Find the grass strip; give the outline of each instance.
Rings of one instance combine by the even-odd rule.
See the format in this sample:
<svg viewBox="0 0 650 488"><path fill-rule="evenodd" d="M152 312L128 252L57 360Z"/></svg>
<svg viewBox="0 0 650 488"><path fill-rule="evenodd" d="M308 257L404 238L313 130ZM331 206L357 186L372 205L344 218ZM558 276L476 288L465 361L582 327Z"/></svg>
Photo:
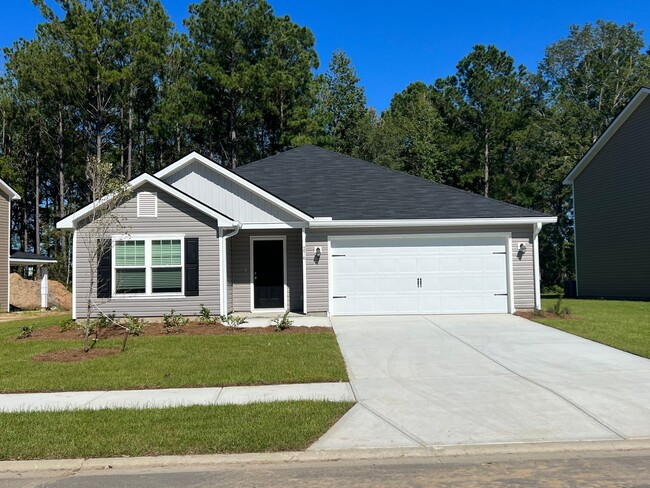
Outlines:
<svg viewBox="0 0 650 488"><path fill-rule="evenodd" d="M37 412L0 414L0 460L85 458L111 457L290 451L305 449L320 437L351 407L353 403L316 401L292 401L242 405L200 406L153 409L82 410L58 412Z"/></svg>

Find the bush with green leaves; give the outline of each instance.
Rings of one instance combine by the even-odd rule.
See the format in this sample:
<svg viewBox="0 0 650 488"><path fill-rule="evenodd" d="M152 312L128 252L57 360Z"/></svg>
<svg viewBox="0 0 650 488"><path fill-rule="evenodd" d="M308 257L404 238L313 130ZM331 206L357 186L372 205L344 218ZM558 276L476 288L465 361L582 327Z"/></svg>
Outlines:
<svg viewBox="0 0 650 488"><path fill-rule="evenodd" d="M199 322L204 323L209 323L214 319L211 315L211 310L203 304L200 304L199 318Z"/></svg>
<svg viewBox="0 0 650 488"><path fill-rule="evenodd" d="M33 325L26 325L28 326L23 326L20 333L17 338L20 339L25 339L31 337L33 330Z"/></svg>
<svg viewBox="0 0 650 488"><path fill-rule="evenodd" d="M62 333L66 332L70 330L77 329L79 328L79 326L75 320L71 318L67 318L65 319L59 323L60 331Z"/></svg>
<svg viewBox="0 0 650 488"><path fill-rule="evenodd" d="M218 317L222 324L223 324L234 329L243 324L247 322L245 317L233 315L229 314L229 315Z"/></svg>
<svg viewBox="0 0 650 488"><path fill-rule="evenodd" d="M288 318L289 312L287 309L283 316L275 318L272 321L276 330L277 331L281 331L289 328L293 325L293 321Z"/></svg>
<svg viewBox="0 0 650 488"><path fill-rule="evenodd" d="M571 314L569 307L563 306L562 297L559 297L553 305L548 310L548 312L560 317L565 317Z"/></svg>
<svg viewBox="0 0 650 488"><path fill-rule="evenodd" d="M116 324L116 315L113 311L113 313L106 315L102 314L97 318L93 322L92 327L93 331L100 331Z"/></svg>
<svg viewBox="0 0 650 488"><path fill-rule="evenodd" d="M170 314L163 314L163 326L164 330L168 333L180 331L184 326L188 323L189 319L171 309Z"/></svg>
<svg viewBox="0 0 650 488"><path fill-rule="evenodd" d="M125 321L124 325L129 335L139 336L142 332L146 324L145 319L138 317L134 317L124 313Z"/></svg>

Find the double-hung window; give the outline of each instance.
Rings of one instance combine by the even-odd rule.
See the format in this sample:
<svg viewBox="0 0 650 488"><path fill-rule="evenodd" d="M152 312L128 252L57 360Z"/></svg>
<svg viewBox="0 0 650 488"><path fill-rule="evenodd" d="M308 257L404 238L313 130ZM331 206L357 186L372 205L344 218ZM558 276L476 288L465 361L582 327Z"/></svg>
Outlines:
<svg viewBox="0 0 650 488"><path fill-rule="evenodd" d="M183 292L183 237L146 237L132 236L126 240L117 236L114 240L114 295L141 295L174 294Z"/></svg>

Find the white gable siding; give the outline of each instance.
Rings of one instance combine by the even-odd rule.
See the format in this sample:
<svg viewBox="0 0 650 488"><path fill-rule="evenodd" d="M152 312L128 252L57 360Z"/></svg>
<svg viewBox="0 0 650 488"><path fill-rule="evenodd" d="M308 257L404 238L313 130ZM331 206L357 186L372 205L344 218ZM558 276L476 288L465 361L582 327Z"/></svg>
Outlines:
<svg viewBox="0 0 650 488"><path fill-rule="evenodd" d="M233 219L238 220L243 223L271 223L294 222L298 219L269 202L198 162L194 161L178 171L164 178L165 182L186 193L198 200Z"/></svg>

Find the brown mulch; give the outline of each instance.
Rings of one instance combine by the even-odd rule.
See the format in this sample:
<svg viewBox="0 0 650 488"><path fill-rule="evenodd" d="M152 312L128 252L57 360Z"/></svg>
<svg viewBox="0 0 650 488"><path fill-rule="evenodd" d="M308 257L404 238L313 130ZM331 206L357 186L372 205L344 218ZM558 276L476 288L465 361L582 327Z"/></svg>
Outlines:
<svg viewBox="0 0 650 488"><path fill-rule="evenodd" d="M105 348L91 349L87 352L85 352L80 348L78 349L69 349L52 351L33 356L33 361L48 362L74 362L109 356L119 353L121 349Z"/></svg>
<svg viewBox="0 0 650 488"><path fill-rule="evenodd" d="M36 281L22 278L17 272L10 275L10 303L12 307L22 310L39 310L41 302L41 285L40 280ZM49 307L55 307L62 310L70 310L72 305L72 293L66 289L64 285L59 282L50 279L48 282L48 303Z"/></svg>
<svg viewBox="0 0 650 488"><path fill-rule="evenodd" d="M276 331L274 327L243 327L233 328L218 324L203 324L191 321L180 330L167 333L162 323L147 323L140 335L146 337L159 336L180 335L184 336L209 335L288 334L323 333L321 332L334 333L330 327L311 327L299 326L291 327L282 331ZM38 339L43 340L67 340L83 338L83 330L74 329L62 332L57 324L50 327L34 330L29 338L20 340ZM124 328L115 326L104 329L98 337L102 339L124 336Z"/></svg>

